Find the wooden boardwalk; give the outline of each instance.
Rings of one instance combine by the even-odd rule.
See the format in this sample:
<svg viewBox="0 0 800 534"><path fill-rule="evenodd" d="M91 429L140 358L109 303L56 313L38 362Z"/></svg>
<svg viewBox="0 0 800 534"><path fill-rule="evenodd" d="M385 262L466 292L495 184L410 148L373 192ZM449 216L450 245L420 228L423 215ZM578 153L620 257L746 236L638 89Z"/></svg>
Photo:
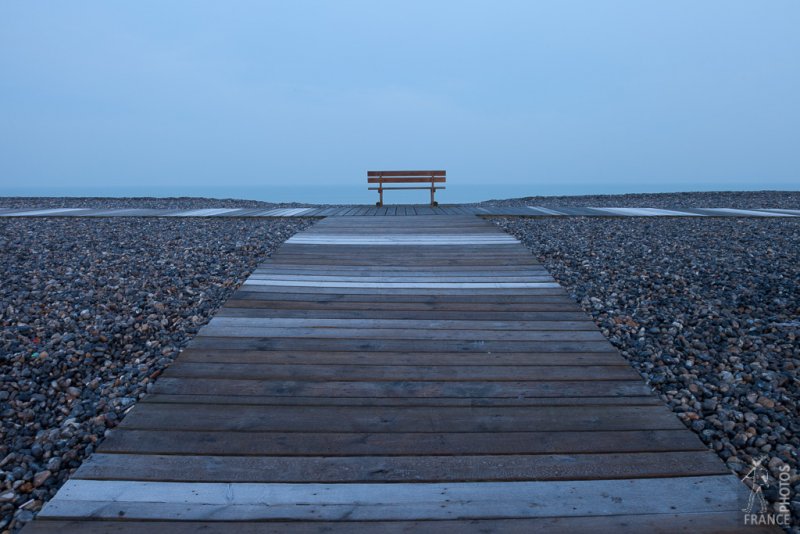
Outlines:
<svg viewBox="0 0 800 534"><path fill-rule="evenodd" d="M303 532L644 532L755 532L743 526L740 510L745 487L663 404L535 258L513 238L476 216L377 218L330 217L291 239L250 277L156 383L154 392L135 406L24 532Z"/></svg>

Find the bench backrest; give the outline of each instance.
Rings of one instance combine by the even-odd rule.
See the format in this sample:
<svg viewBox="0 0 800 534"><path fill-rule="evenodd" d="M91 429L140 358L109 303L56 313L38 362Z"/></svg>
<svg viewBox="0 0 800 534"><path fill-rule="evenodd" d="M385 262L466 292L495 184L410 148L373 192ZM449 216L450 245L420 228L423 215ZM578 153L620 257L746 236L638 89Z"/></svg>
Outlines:
<svg viewBox="0 0 800 534"><path fill-rule="evenodd" d="M446 171L442 170L434 170L424 171L367 171L368 183L382 183L386 184L395 183L446 183Z"/></svg>

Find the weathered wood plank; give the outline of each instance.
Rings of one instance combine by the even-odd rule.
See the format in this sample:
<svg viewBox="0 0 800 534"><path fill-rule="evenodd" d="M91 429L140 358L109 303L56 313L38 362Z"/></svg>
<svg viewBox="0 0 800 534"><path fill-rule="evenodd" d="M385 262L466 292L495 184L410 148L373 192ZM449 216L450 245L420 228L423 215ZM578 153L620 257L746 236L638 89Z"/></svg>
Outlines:
<svg viewBox="0 0 800 534"><path fill-rule="evenodd" d="M510 482L420 484L416 483L372 484L249 484L71 480L66 483L57 497L45 505L39 516L54 518L87 517L98 519L159 519L174 517L186 520L348 520L352 521L397 520L508 518L610 516L628 514L671 514L678 510L682 513L737 512L740 506L741 484L732 475L718 476L592 481ZM114 495L114 501L98 500L102 495Z"/></svg>
<svg viewBox="0 0 800 534"><path fill-rule="evenodd" d="M366 281L380 283L473 283L477 282L484 283L550 282L554 279L550 275L542 273L536 275L520 276L484 276L480 278L473 276L450 276L443 274L432 276L374 276L366 277L361 275L355 276L331 275L333 274L319 275L285 274L261 273L254 273L248 279L253 280L270 280L290 282L294 281L313 282L362 282Z"/></svg>
<svg viewBox="0 0 800 534"><path fill-rule="evenodd" d="M330 318L312 319L240 317L232 317L218 315L209 321L208 326L225 327L302 328L321 328L378 329L418 329L486 331L490 330L553 331L597 331L597 327L591 322L584 320L573 321L561 319L557 321L520 321L458 320L398 320L376 319L334 319Z"/></svg>
<svg viewBox="0 0 800 534"><path fill-rule="evenodd" d="M310 480L321 483L387 482L456 482L594 480L602 480L683 476L729 475L729 471L713 452L707 451L672 451L619 453L511 455L455 455L441 456L415 455L412 447L407 453L413 456L343 456L331 457L167 455L112 454L96 453L84 462L72 478L98 480L126 480L192 482L258 482L301 483Z"/></svg>
<svg viewBox="0 0 800 534"><path fill-rule="evenodd" d="M272 307L224 307L217 312L216 317L286 318L321 319L385 319L408 320L423 322L434 320L527 321L550 322L579 321L583 324L589 324L583 312L575 311L513 311L495 312L478 309L473 311L465 310L434 310L414 309L410 310L396 309L376 309L370 305L340 309L328 303L318 306L312 303L302 308L292 304L282 307L277 303Z"/></svg>
<svg viewBox="0 0 800 534"><path fill-rule="evenodd" d="M189 403L225 405L300 406L415 406L435 407L446 406L475 407L483 406L492 407L521 406L531 407L554 406L606 406L610 405L629 406L663 406L662 400L650 395L608 396L590 396L512 397L349 397L301 396L219 395L198 393L194 394L170 394L155 393L148 395L146 403L185 404Z"/></svg>
<svg viewBox="0 0 800 534"><path fill-rule="evenodd" d="M464 352L489 354L499 352L609 352L611 345L607 340L587 341L536 340L515 341L476 339L471 340L457 339L450 340L436 339L409 339L343 338L269 337L231 337L202 335L195 338L188 344L190 348L209 349L265 350L269 351L280 350L351 351L397 352L401 351L418 352Z"/></svg>
<svg viewBox="0 0 800 534"><path fill-rule="evenodd" d="M624 366L479 366L457 366L409 365L403 366L355 365L332 365L292 364L275 365L260 363L213 363L175 362L163 375L173 378L178 377L220 379L279 380L336 380L346 376L348 380L382 380L403 381L407 380L478 381L565 380L635 380L641 378L632 368Z"/></svg>
<svg viewBox="0 0 800 534"><path fill-rule="evenodd" d="M370 433L264 432L230 433L226 432L162 430L157 431L115 429L103 440L98 451L108 453L233 456L375 456L408 455L411 450L416 455L468 455L614 453L672 451L702 451L706 448L697 437L682 429L676 430L569 432L418 433Z"/></svg>
<svg viewBox="0 0 800 534"><path fill-rule="evenodd" d="M542 290L534 293L517 291L510 294L499 294L495 292L442 294L442 292L424 294L404 292L392 294L342 292L324 292L320 290L284 291L242 289L234 293L229 303L238 307L254 306L253 301L268 303L268 306L279 306L288 302L298 301L323 304L334 303L366 303L374 308L378 306L394 309L404 306L408 309L427 309L443 310L450 309L467 311L471 309L482 311L514 311L561 310L574 311L579 309L575 302L564 292L553 294L544 294ZM555 308L545 308L551 305L561 305ZM418 305L412 308L409 304ZM241 301L249 301L243 305Z"/></svg>
<svg viewBox="0 0 800 534"><path fill-rule="evenodd" d="M322 365L342 365L357 364L361 365L430 366L511 366L515 367L551 365L564 366L580 366L593 365L630 367L615 351L587 353L550 353L546 352L530 353L503 353L477 354L454 352L423 353L350 351L336 352L312 351L247 351L220 349L211 350L185 349L174 365L189 363L242 363Z"/></svg>
<svg viewBox="0 0 800 534"><path fill-rule="evenodd" d="M311 406L240 406L232 418L230 408L224 406L193 404L173 405L144 403L135 406L122 422L122 428L133 429L244 431L391 432L506 432L536 430L540 431L665 430L686 428L673 414L662 406L555 406L538 408L534 410L524 407L478 407L472 408L450 407L361 407L341 406L333 407Z"/></svg>
<svg viewBox="0 0 800 534"><path fill-rule="evenodd" d="M560 288L559 283L548 281L529 281L507 282L498 281L482 282L456 282L448 281L426 282L392 282L380 281L302 280L296 278L289 280L280 280L273 278L257 278L251 277L242 285L247 286L311 287L316 288L378 288L382 290L403 288L418 289L503 289L530 288Z"/></svg>
<svg viewBox="0 0 800 534"><path fill-rule="evenodd" d="M415 295L426 296L476 295L493 296L501 298L506 295L511 296L556 296L565 295L565 290L556 284L548 283L538 283L520 286L509 284L504 287L499 284L476 284L468 287L453 285L448 286L442 285L418 285L410 287L401 287L397 286L383 287L379 284L364 284L360 286L340 285L331 286L311 285L305 286L301 284L294 285L261 284L253 282L244 282L242 288L249 292L298 294L307 293L318 295L330 294L339 295L364 295L383 296L396 295L411 296Z"/></svg>
<svg viewBox="0 0 800 534"><path fill-rule="evenodd" d="M202 336L238 338L255 338L264 336L272 338L316 338L357 340L369 339L433 340L525 341L586 341L607 342L606 338L596 329L567 331L561 330L548 331L542 330L504 330L450 329L372 328L312 327L314 328L294 327L225 326L209 323L199 331L198 338Z"/></svg>
<svg viewBox="0 0 800 534"><path fill-rule="evenodd" d="M640 396L653 393L641 380L543 381L492 382L476 381L372 381L359 380L355 381L333 380L323 381L253 380L172 378L167 376L159 379L154 386L155 393L189 395L206 394L240 396L290 396L381 398L467 398L604 397Z"/></svg>
<svg viewBox="0 0 800 534"><path fill-rule="evenodd" d="M680 532L715 534L756 534L775 533L774 528L745 525L735 514L727 512L693 512L577 517L542 517L522 519L506 519L367 521L243 521L229 522L208 520L204 522L188 521L162 521L40 520L30 524L24 529L25 534L79 533L84 534L114 533L119 534L149 534L153 532L222 534L234 531L239 534L390 534L458 532L464 534L518 534L545 533L596 534L600 532L612 532L622 534L638 534L644 532L655 534L673 534Z"/></svg>

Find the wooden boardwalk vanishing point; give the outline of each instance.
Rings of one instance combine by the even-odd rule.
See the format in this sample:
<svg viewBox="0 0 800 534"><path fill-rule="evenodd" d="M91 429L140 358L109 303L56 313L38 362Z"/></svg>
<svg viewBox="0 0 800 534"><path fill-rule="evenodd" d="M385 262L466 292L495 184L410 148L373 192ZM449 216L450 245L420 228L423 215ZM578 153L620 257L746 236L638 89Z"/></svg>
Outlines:
<svg viewBox="0 0 800 534"><path fill-rule="evenodd" d="M61 532L360 532L709 532L760 531L743 526L741 509L746 488L657 397L546 270L517 240L474 215L328 218L294 237L259 267L156 382L154 392L137 404L24 531L28 533Z"/></svg>

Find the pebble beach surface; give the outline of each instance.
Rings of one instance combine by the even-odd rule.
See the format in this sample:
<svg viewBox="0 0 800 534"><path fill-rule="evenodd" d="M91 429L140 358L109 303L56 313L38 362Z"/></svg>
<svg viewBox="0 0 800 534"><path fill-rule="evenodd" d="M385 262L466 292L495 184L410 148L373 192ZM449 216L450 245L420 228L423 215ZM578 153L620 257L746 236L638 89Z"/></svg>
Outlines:
<svg viewBox="0 0 800 534"><path fill-rule="evenodd" d="M0 435L0 532L15 530L31 518L90 453L107 430L114 427L160 373L260 261L294 233L312 224L308 220L180 219L153 218L117 219L28 218L0 220Z"/></svg>
<svg viewBox="0 0 800 534"><path fill-rule="evenodd" d="M537 196L499 200L491 200L480 203L481 206L499 206L514 207L534 205L554 208L561 207L649 207L665 209L716 207L743 209L769 208L800 209L800 191L728 191L726 192L687 192L665 193L645 193L610 195L550 196Z"/></svg>
<svg viewBox="0 0 800 534"><path fill-rule="evenodd" d="M740 477L750 470L752 459L763 459L774 478L764 494L774 505L778 500L778 478L787 465L791 472L793 521L800 526L800 478L798 474L798 452L800 437L800 220L727 218L498 218L493 221L522 241L595 320L603 332L679 416Z"/></svg>
<svg viewBox="0 0 800 534"><path fill-rule="evenodd" d="M164 198L150 197L117 197L113 198L97 197L0 197L0 207L12 209L23 208L94 208L105 209L128 208L151 209L191 209L214 208L262 208L266 209L304 206L306 204L294 203L273 203L254 200L232 199L215 199L199 197L168 197Z"/></svg>

